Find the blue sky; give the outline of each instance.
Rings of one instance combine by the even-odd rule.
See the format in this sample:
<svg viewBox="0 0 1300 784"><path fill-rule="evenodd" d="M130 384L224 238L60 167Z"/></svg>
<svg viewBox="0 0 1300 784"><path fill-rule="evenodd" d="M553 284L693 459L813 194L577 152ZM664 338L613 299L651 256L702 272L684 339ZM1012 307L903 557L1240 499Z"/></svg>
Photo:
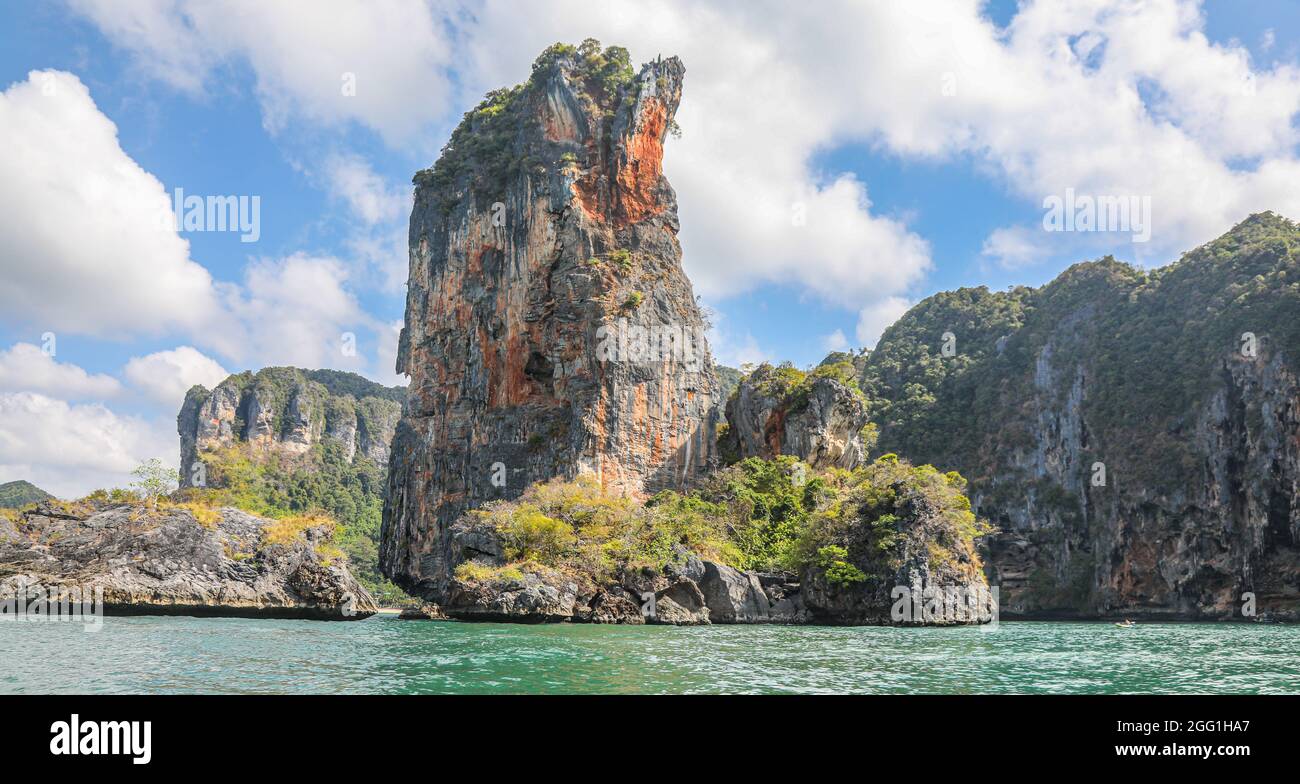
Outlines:
<svg viewBox="0 0 1300 784"><path fill-rule="evenodd" d="M814 13L782 3L611 3L594 12L575 2L530 3L387 0L366 6L339 5L303 24L311 5L168 1L146 4L70 1L11 5L0 35L0 82L11 119L3 153L24 187L0 181L0 205L16 205L0 222L6 290L0 301L0 482L23 475L69 493L123 478L132 462L155 454L172 460L178 389L231 372L278 363L348 368L392 384L393 330L404 310L405 234L411 174L431 163L458 118L487 89L523 80L533 57L549 42L593 36L628 46L635 61L677 52L688 66L681 140L670 140L666 170L679 195L685 266L715 317L714 349L723 363L786 359L808 366L832 348L868 346L902 310L933 292L961 286L1043 284L1071 263L1109 253L1145 265L1161 265L1260 208L1295 216L1298 3L1154 0L1137 11L1124 2L945 2L921 15L907 4L828 4ZM233 232L186 232L160 240L130 224L136 206L177 188L198 195L257 195L261 203L260 239L246 244ZM1136 244L1126 232L1044 233L1043 198L1066 190L1149 197L1154 215L1152 241ZM94 429L95 454L66 454L50 445ZM65 188L102 181L121 193L69 196ZM337 82L354 71L358 96L340 99ZM58 336L53 357L31 352L48 332ZM342 333L356 335L356 357L335 350ZM791 228L790 209L807 209L808 225ZM120 223L103 225L105 203Z"/></svg>

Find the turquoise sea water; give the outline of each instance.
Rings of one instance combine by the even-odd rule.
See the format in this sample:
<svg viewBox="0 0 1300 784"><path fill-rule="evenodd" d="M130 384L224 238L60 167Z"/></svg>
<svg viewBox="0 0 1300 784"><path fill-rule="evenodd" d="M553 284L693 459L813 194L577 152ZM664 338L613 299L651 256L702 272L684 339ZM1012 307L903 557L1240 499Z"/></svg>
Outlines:
<svg viewBox="0 0 1300 784"><path fill-rule="evenodd" d="M1228 624L1144 624L1130 631L1109 624L1004 622L998 630L729 626L691 628L481 624L400 620L381 616L354 623L162 617L108 617L99 633L87 633L77 624L24 621L0 622L0 693L1005 693L1300 693L1300 626Z"/></svg>

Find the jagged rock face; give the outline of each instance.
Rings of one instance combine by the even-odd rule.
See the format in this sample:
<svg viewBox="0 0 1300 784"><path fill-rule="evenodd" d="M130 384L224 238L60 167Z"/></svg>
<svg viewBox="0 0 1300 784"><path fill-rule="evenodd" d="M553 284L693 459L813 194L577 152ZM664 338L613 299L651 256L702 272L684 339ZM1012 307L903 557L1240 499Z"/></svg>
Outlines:
<svg viewBox="0 0 1300 784"><path fill-rule="evenodd" d="M676 199L661 169L663 145L680 99L684 69L676 57L649 64L613 96L587 82L571 56L536 66L533 77L508 103L471 112L434 170L418 175L410 229L410 275L397 369L411 377L408 405L393 444L381 553L382 570L406 589L444 603L458 555L448 527L465 510L493 499L516 497L530 482L592 474L606 487L634 494L689 484L713 462L717 383L703 332L704 321L680 264ZM497 144L510 166L495 167L480 150Z"/></svg>
<svg viewBox="0 0 1300 784"><path fill-rule="evenodd" d="M474 620L529 622L581 622L615 624L704 625L713 624L950 625L983 623L993 620L987 585L973 560L955 564L932 564L925 544L935 533L937 516L932 510L906 533L911 542L908 554L890 580L866 585L840 585L829 582L820 570L811 569L802 575L746 572L690 554L678 565L670 565L662 572L649 569L620 573L616 582L600 585L554 570L537 568L512 579L488 582L453 579L440 604L426 616ZM482 548L482 531L470 536L458 525L457 546L468 547L465 556L489 565L502 566L506 559ZM893 586L903 586L911 592L904 601L892 593ZM903 618L895 617L895 609L906 607Z"/></svg>
<svg viewBox="0 0 1300 784"><path fill-rule="evenodd" d="M1109 615L1250 620L1249 612L1276 619L1300 619L1300 383L1300 298L1293 282L1300 273L1289 248L1300 229L1275 215L1263 213L1157 273L1144 273L1109 259L1078 265L1044 288L923 302L887 333L867 363L863 382L869 393L904 388L873 368L926 365L948 376L908 402L907 415L891 419L884 405L880 448L960 472L970 480L974 508L1001 529L986 541L989 582L1000 587L1004 616ZM937 356L942 330L955 332L959 355L947 361ZM930 357L914 363L906 346L928 347Z"/></svg>
<svg viewBox="0 0 1300 784"><path fill-rule="evenodd" d="M585 577L536 566L511 580L487 582L453 579L437 612L449 617L461 619L536 622L562 621L616 624L706 625L712 623L805 623L810 620L798 598L799 584L777 579L776 597L770 599L758 576L709 561L682 549L677 555L682 564L671 564L662 571L649 568L620 571L613 582L597 585ZM462 558L493 566L503 566L506 561L494 534L481 526L461 521L452 527L453 546Z"/></svg>
<svg viewBox="0 0 1300 784"><path fill-rule="evenodd" d="M773 370L765 364L744 378L726 405L728 429L723 446L723 451L738 459L758 456L767 460L782 454L797 457L817 469L837 468L852 469L863 462L865 455L861 432L868 419L865 402L848 387L834 379L823 377L808 378L808 386L795 396L773 390L768 382Z"/></svg>
<svg viewBox="0 0 1300 784"><path fill-rule="evenodd" d="M3 514L0 514L0 545L17 539L19 535L16 527L13 521Z"/></svg>
<svg viewBox="0 0 1300 784"><path fill-rule="evenodd" d="M517 580L500 585L488 585L455 583L446 596L447 606L454 608L449 616L464 620L543 622L567 621L572 619L579 605L578 584L570 579L546 580L536 574L527 573ZM446 612L446 607L439 607L440 612Z"/></svg>
<svg viewBox="0 0 1300 784"><path fill-rule="evenodd" d="M340 444L351 461L359 454L383 466L387 462L389 445L401 413L398 388L386 388L352 374L329 371L305 371L294 368L268 368L258 372L232 375L211 391L197 385L188 392L177 421L181 445L181 486L188 487L194 479L193 470L202 452L240 443L250 444L262 452L293 456L303 455L324 439Z"/></svg>
<svg viewBox="0 0 1300 784"><path fill-rule="evenodd" d="M1030 489L1016 503L976 496L976 505L994 515L1004 529L991 543L992 581L1002 584L1004 606L1009 613L1068 612L1242 619L1243 593L1256 594L1256 612L1279 619L1300 619L1300 518L1293 508L1300 486L1300 386L1283 353L1249 359L1231 351L1223 357L1206 399L1198 406L1186 435L1201 462L1166 484L1125 483L1128 462L1122 455L1094 462L1104 453L1088 445L1089 424L1082 405L1089 392L1086 371L1070 363L1064 399L1054 404L1043 400L1033 428L1034 448L1012 454L993 492L1015 481ZM1094 463L1105 462L1107 484L1093 486ZM1050 351L1043 352L1041 365L1050 362Z"/></svg>
<svg viewBox="0 0 1300 784"><path fill-rule="evenodd" d="M802 601L812 619L819 623L853 625L955 625L987 622L996 618L996 610L974 548L955 547L942 559L935 556L933 544L952 540L951 524L943 519L943 512L934 500L900 482L891 489L903 500L899 507L900 516L910 522L897 531L903 541L899 557L890 580L869 580L862 584L838 585L830 581L823 570L806 569L801 576ZM851 553L869 550L867 520L847 528L848 538L845 543ZM906 589L906 594L896 593L900 588Z"/></svg>
<svg viewBox="0 0 1300 784"><path fill-rule="evenodd" d="M179 507L155 509L137 505L93 505L78 509L44 506L23 514L16 526L0 517L0 595L13 596L25 586L41 586L47 591L58 588L101 589L105 614L155 614L357 620L373 615L378 609L372 597L351 575L344 561L322 556L317 548L328 536L322 529L308 529L289 544L267 543L266 532L270 521L231 508L221 509L219 519L209 527L200 524L191 512Z"/></svg>

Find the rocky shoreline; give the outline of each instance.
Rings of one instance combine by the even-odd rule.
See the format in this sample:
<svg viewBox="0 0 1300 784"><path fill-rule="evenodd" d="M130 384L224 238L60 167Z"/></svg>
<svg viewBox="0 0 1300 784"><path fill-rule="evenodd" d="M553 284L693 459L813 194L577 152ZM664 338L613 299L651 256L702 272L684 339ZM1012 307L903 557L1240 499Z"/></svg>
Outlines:
<svg viewBox="0 0 1300 784"><path fill-rule="evenodd" d="M939 543L959 538L948 507L926 490L900 481L875 487L898 496L886 523L859 509L844 524L835 564L810 559L797 572L741 570L677 543L661 567L625 562L597 570L581 559L521 560L514 532L493 526L534 510L528 504L544 493L526 493L522 505L493 506L491 512L470 515L451 526L450 556L457 565L445 589L426 592L430 602L418 617L517 622L576 622L626 624L951 625L996 621L998 608L970 544L941 551ZM561 506L599 508L602 497L567 496ZM915 480L914 470L887 463L872 468ZM869 557L872 551L885 556L881 561ZM840 571L857 572L846 580ZM853 507L857 502L846 498L844 504Z"/></svg>
<svg viewBox="0 0 1300 784"><path fill-rule="evenodd" d="M322 620L360 620L376 613L378 606L329 547L327 530L317 527L293 528L293 522L267 520L233 508L197 509L165 503L54 503L19 513L16 521L0 516L0 598L47 596L74 589L86 596L98 595L104 615L179 615Z"/></svg>
<svg viewBox="0 0 1300 784"><path fill-rule="evenodd" d="M627 574L619 583L585 591L581 580L551 581L542 576L526 573L521 579L490 586L456 586L447 605L430 604L402 610L402 620L444 620L478 622L623 624L628 625L749 625L753 624L843 626L882 625L907 626L948 626L981 624L997 620L996 608L985 598L979 605L938 604L936 613L923 620L890 616L897 603L870 592L858 594L837 590L823 581L798 582L795 575L747 572L691 556L683 567L660 573ZM969 594L972 598L989 596L972 585ZM917 596L926 595L919 583L914 591Z"/></svg>

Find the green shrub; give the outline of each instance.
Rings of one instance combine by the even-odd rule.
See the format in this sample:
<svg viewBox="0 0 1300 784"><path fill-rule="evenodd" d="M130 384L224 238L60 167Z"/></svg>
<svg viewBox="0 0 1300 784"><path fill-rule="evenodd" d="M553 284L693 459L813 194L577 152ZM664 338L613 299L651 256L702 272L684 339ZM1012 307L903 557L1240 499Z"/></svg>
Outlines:
<svg viewBox="0 0 1300 784"><path fill-rule="evenodd" d="M694 552L725 563L739 563L739 553L725 535L726 509L696 497L664 491L642 505L604 490L594 479L584 476L572 481L554 480L533 485L516 501L496 503L470 514L493 527L500 536L508 559L594 576L607 576L620 568L663 568L678 559L683 551Z"/></svg>
<svg viewBox="0 0 1300 784"><path fill-rule="evenodd" d="M577 541L570 523L546 516L533 504L523 504L511 510L503 522L497 525L507 557L511 560L534 560L548 564L557 563Z"/></svg>
<svg viewBox="0 0 1300 784"><path fill-rule="evenodd" d="M824 570L825 576L831 583L842 586L846 586L866 580L866 574L855 566L847 562L848 552L846 548L836 545L829 545L817 549L816 565Z"/></svg>
<svg viewBox="0 0 1300 784"><path fill-rule="evenodd" d="M495 503L469 514L498 531L508 559L524 568L550 568L596 580L607 579L622 569L658 568L681 562L687 553L742 569L788 571L821 570L833 584L845 586L894 574L909 547L936 545L929 553L944 567L972 578L979 567L974 540L992 530L972 514L959 474L942 474L930 466L914 467L891 455L857 469L817 472L790 456L769 460L750 458L716 473L690 494L663 490L642 505L607 491L588 475L572 481L555 480L530 486L517 501ZM906 514L917 507L935 511L922 533Z"/></svg>
<svg viewBox="0 0 1300 784"><path fill-rule="evenodd" d="M632 267L632 257L630 251L620 248L609 252L607 256L610 261L618 266L621 271L625 273L631 271Z"/></svg>
<svg viewBox="0 0 1300 784"><path fill-rule="evenodd" d="M456 579L466 583L505 583L523 581L525 572L517 565L493 566L470 560L459 564L455 570L454 575Z"/></svg>

